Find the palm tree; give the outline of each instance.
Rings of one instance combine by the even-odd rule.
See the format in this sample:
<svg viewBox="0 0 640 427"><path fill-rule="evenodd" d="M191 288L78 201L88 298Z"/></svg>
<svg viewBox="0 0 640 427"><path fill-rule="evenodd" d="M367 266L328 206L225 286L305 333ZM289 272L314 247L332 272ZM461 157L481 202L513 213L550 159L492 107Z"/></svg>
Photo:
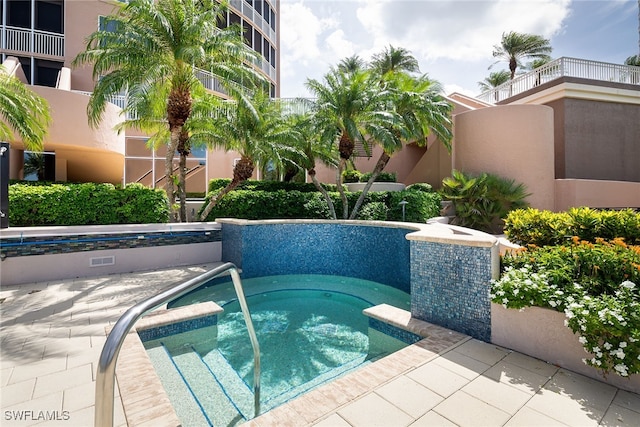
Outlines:
<svg viewBox="0 0 640 427"><path fill-rule="evenodd" d="M636 66L640 66L640 55L633 55L626 58L626 59L624 63L626 65Z"/></svg>
<svg viewBox="0 0 640 427"><path fill-rule="evenodd" d="M128 96L124 112L134 116L139 116L149 110L149 97L159 103L164 110L165 122L169 129L170 137L165 160L165 187L172 219L176 219L174 207L175 197L174 153L179 144L183 126L191 114L193 103L193 91L202 90L202 84L194 75L194 66L215 74L230 94L242 90L238 83L247 84L259 78L259 74L248 65L256 55L253 50L244 44L238 25L220 29L217 25L227 7L214 0L133 0L122 5L116 14L106 18L110 26L118 31L97 30L88 37L85 51L80 53L73 61L74 66L93 64L93 75L96 83L87 108L90 125L95 125L101 120L106 104L112 95L126 92Z"/></svg>
<svg viewBox="0 0 640 427"><path fill-rule="evenodd" d="M349 73L343 72L336 68L332 68L324 77L322 81L311 79L306 81L306 87L317 97L313 120L315 126L321 142L327 144L338 144L339 159L336 177L336 183L343 205L343 218L347 219L349 215L349 208L347 198L342 185L342 174L353 155L356 143L361 143L367 152L371 152L368 138L379 140L394 138L390 133L391 124L394 118L389 113L384 102L387 92L378 85L377 76L367 70L359 70Z"/></svg>
<svg viewBox="0 0 640 427"><path fill-rule="evenodd" d="M51 121L49 106L46 100L35 93L14 76L10 76L2 66L0 66L0 140L11 140L16 136L22 140L26 149L30 151L43 151L43 141Z"/></svg>
<svg viewBox="0 0 640 427"><path fill-rule="evenodd" d="M526 34L512 31L502 34L501 45L494 45L493 58L500 58L496 63L502 61L508 62L510 73L510 79L514 79L517 67L522 65L523 59L548 59L552 49L549 40L538 35Z"/></svg>
<svg viewBox="0 0 640 427"><path fill-rule="evenodd" d="M380 76L384 76L388 73L402 72L411 73L419 73L420 71L418 62L414 56L407 50L403 48L396 48L390 45L381 52L373 55L371 62L371 69Z"/></svg>
<svg viewBox="0 0 640 427"><path fill-rule="evenodd" d="M340 71L346 73L350 73L358 71L365 69L367 65L365 61L357 55L354 55L350 57L344 58L338 63L337 68Z"/></svg>
<svg viewBox="0 0 640 427"><path fill-rule="evenodd" d="M324 186L317 180L315 168L318 160L327 166L337 168L337 148L335 144L331 143L328 144L321 141L318 134L314 130L313 117L307 113L303 115L292 115L287 118L288 125L297 130L300 137L295 140L296 146L300 154L291 158L290 163L294 166L305 170L316 188L322 195L328 206L330 215L332 219L337 219L335 208L333 202Z"/></svg>
<svg viewBox="0 0 640 427"><path fill-rule="evenodd" d="M485 78L484 81L478 82L480 89L484 92L490 91L503 84L507 82L510 78L510 72L505 70L501 70L496 72L491 72L488 77Z"/></svg>
<svg viewBox="0 0 640 427"><path fill-rule="evenodd" d="M209 146L236 151L240 154L240 158L234 166L232 181L216 195L211 197L200 215L200 219L204 221L220 199L243 182L251 178L257 163L273 162L277 166L282 166L288 157L299 154L291 142L299 137L295 129L287 125L278 106L265 92L257 91L250 102L245 98L227 102L218 112L220 116L209 130L192 136L192 138L206 141Z"/></svg>
<svg viewBox="0 0 640 427"><path fill-rule="evenodd" d="M441 90L440 84L430 79L425 75L416 78L404 72L396 71L387 73L383 79L385 87L389 88L389 113L398 118L390 130L394 138L374 141L382 147L382 152L376 164L368 181L358 199L351 213L350 219L355 219L358 211L368 192L378 176L384 169L394 154L401 150L404 144L413 142L418 146L426 146L428 134L433 133L446 148L450 151L452 135L451 128L452 124L451 117L452 106L439 94Z"/></svg>

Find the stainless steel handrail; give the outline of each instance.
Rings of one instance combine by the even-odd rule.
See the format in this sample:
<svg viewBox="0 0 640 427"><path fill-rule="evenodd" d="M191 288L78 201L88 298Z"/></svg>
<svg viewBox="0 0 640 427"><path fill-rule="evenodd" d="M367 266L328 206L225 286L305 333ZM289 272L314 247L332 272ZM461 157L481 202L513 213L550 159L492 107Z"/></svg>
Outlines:
<svg viewBox="0 0 640 427"><path fill-rule="evenodd" d="M95 427L113 427L115 370L117 359L124 340L136 321L149 312L187 293L208 281L224 273L229 271L236 291L249 333L254 354L254 394L255 416L260 414L260 352L257 339L242 287L239 274L236 267L233 263L226 263L183 283L145 300L128 309L118 320L108 336L100 356L97 370L96 381L95 406Z"/></svg>

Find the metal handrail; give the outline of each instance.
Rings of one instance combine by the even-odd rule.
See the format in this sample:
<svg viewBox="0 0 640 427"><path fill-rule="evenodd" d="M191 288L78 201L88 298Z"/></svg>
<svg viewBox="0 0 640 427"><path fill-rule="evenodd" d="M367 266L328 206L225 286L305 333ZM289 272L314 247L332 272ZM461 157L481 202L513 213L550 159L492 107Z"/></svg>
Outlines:
<svg viewBox="0 0 640 427"><path fill-rule="evenodd" d="M97 368L95 402L95 427L113 427L115 370L117 359L124 340L136 321L149 312L187 293L208 281L226 272L230 272L235 291L236 291L249 333L254 354L254 394L255 416L260 414L260 353L259 346L242 287L239 274L236 267L233 263L226 263L137 304L129 309L119 318L109 335L102 350Z"/></svg>

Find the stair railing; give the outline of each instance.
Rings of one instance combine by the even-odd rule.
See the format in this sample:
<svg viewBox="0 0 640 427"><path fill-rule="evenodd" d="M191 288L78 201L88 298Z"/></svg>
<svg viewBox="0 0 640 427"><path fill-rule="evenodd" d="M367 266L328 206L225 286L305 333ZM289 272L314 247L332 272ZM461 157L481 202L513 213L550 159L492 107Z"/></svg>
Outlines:
<svg viewBox="0 0 640 427"><path fill-rule="evenodd" d="M248 330L254 354L254 403L255 409L254 416L258 416L260 412L260 353L259 346L244 294L239 274L236 267L233 263L226 263L139 303L127 310L117 321L106 340L99 359L96 378L95 409L95 427L113 427L115 371L118 356L124 340L135 323L142 317L149 312L191 291L212 279L226 272L230 273L236 294L238 298Z"/></svg>

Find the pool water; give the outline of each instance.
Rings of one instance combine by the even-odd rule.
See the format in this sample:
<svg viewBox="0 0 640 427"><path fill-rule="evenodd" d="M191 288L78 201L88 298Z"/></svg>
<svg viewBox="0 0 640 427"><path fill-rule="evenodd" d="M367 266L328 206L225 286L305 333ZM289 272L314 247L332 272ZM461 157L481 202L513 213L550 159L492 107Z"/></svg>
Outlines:
<svg viewBox="0 0 640 427"><path fill-rule="evenodd" d="M334 276L278 276L242 280L261 351L261 412L265 412L301 394L408 345L369 326L369 318L362 313L364 309L383 302L407 307L409 295L390 287L373 282ZM235 425L253 417L253 352L239 303L233 297L233 288L231 283L213 286L189 295L175 305L182 305L211 299L223 306L225 312L219 315L217 325L146 342L145 346L157 370L175 369L179 375L158 373L179 416L184 425ZM231 403L221 402L226 397ZM199 410L203 416L194 415ZM195 404L187 402L195 399Z"/></svg>

